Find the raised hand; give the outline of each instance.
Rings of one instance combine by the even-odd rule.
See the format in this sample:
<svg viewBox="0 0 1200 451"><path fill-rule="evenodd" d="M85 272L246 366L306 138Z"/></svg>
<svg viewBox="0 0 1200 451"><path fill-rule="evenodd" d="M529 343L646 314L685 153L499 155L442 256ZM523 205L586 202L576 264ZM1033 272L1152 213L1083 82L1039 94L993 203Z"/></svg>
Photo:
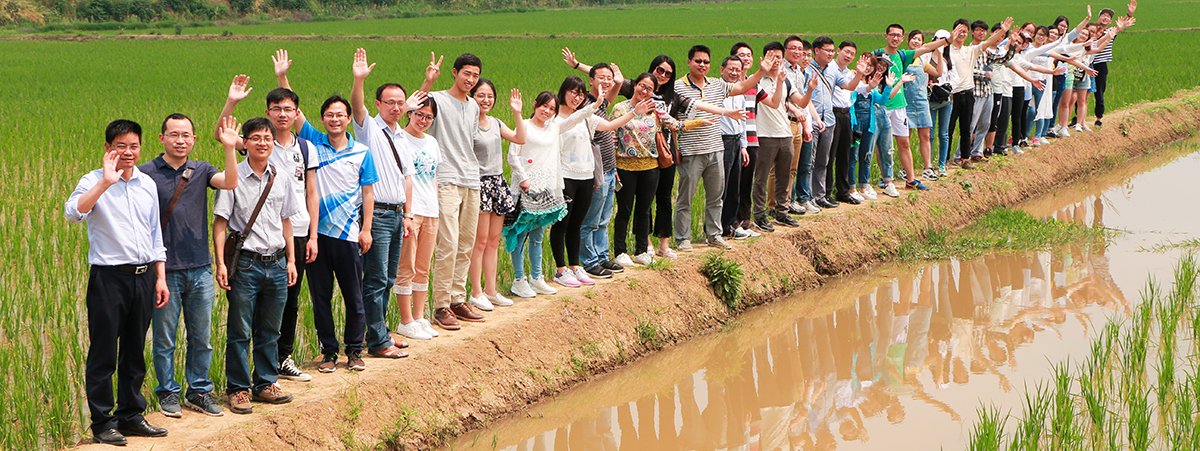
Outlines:
<svg viewBox="0 0 1200 451"><path fill-rule="evenodd" d="M1129 4L1127 6L1127 12L1129 17L1132 18L1134 14L1137 7L1137 0L1131 0Z"/></svg>
<svg viewBox="0 0 1200 451"><path fill-rule="evenodd" d="M352 65L352 72L355 79L364 79L369 76L376 64L368 64L365 49L361 48L358 48L355 53L354 57L354 61Z"/></svg>
<svg viewBox="0 0 1200 451"><path fill-rule="evenodd" d="M285 76L290 68L292 61L288 57L288 51L280 48L272 58L274 65L274 69L276 77Z"/></svg>
<svg viewBox="0 0 1200 451"><path fill-rule="evenodd" d="M610 67L613 72L614 83L618 84L623 83L624 79L619 67L616 63L610 63Z"/></svg>
<svg viewBox="0 0 1200 451"><path fill-rule="evenodd" d="M252 90L252 88L248 86L248 76L244 74L241 74L234 77L228 92L228 99L237 102L245 99Z"/></svg>
<svg viewBox="0 0 1200 451"><path fill-rule="evenodd" d="M815 89L817 88L819 82L818 77L819 76L814 76L809 78L808 83L808 89L810 92Z"/></svg>
<svg viewBox="0 0 1200 451"><path fill-rule="evenodd" d="M1087 5L1087 18L1089 18L1089 19L1093 16L1092 11L1091 4Z"/></svg>
<svg viewBox="0 0 1200 451"><path fill-rule="evenodd" d="M428 97L428 93L424 91L420 91L418 90L409 96L406 102L407 107L406 111L416 110L420 108Z"/></svg>
<svg viewBox="0 0 1200 451"><path fill-rule="evenodd" d="M1012 26L1014 21L1013 17L1010 16L1005 19L1001 25L1002 29L1006 34L1010 30ZM1089 5L1089 9L1090 11L1090 7Z"/></svg>
<svg viewBox="0 0 1200 451"><path fill-rule="evenodd" d="M910 83L914 81L915 81L915 75L906 72L901 76L900 81L902 83Z"/></svg>
<svg viewBox="0 0 1200 451"><path fill-rule="evenodd" d="M431 60L430 64L426 69L426 80L431 81L436 80L440 75L440 66L442 63L444 57L436 57L435 53L431 51Z"/></svg>
<svg viewBox="0 0 1200 451"><path fill-rule="evenodd" d="M889 86L895 86L897 81L897 80L894 73L889 71L888 72L885 77L886 85Z"/></svg>
<svg viewBox="0 0 1200 451"><path fill-rule="evenodd" d="M510 93L510 97L509 106L512 111L516 112L515 117L520 121L520 113L523 107L522 97L520 92L517 88L513 88Z"/></svg>
<svg viewBox="0 0 1200 451"><path fill-rule="evenodd" d="M869 68L873 67L873 57L868 54L864 54L860 56L856 69L859 75L865 77ZM932 52L936 55L938 52Z"/></svg>
<svg viewBox="0 0 1200 451"><path fill-rule="evenodd" d="M102 179L106 184L111 185L117 183L121 177L123 171L117 171L116 168L117 162L120 157L120 151L114 149L105 153L103 160L103 175Z"/></svg>
<svg viewBox="0 0 1200 451"><path fill-rule="evenodd" d="M640 102L635 105L634 111L636 115L643 115L655 107L653 99L648 98Z"/></svg>
<svg viewBox="0 0 1200 451"><path fill-rule="evenodd" d="M236 118L231 116L222 117L218 122L218 126L217 131L220 142L227 147L234 147L239 143L240 139L238 132L240 128Z"/></svg>
<svg viewBox="0 0 1200 451"><path fill-rule="evenodd" d="M576 58L574 53L568 48L562 48L563 62L573 69L579 64Z"/></svg>

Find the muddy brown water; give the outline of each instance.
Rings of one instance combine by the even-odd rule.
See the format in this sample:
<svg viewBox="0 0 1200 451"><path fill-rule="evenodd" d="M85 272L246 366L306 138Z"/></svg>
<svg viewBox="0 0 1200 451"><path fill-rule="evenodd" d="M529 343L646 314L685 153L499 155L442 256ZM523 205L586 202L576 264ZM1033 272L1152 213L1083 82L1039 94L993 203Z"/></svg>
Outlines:
<svg viewBox="0 0 1200 451"><path fill-rule="evenodd" d="M978 406L991 404L1017 410L1026 387L1048 380L1050 364L1085 355L1092 336L1107 321L1127 318L1149 278L1169 283L1172 265L1187 249L1159 247L1200 237L1200 210L1187 186L1200 167L1200 142L1194 140L1182 146L1066 187L1021 206L1034 215L1120 230L1121 234L1105 248L1064 247L1047 251L988 255L976 259L885 265L749 311L721 330L669 348L629 366L569 390L481 430L467 433L452 444L452 449L548 450L619 450L732 449L758 450L965 449Z"/></svg>

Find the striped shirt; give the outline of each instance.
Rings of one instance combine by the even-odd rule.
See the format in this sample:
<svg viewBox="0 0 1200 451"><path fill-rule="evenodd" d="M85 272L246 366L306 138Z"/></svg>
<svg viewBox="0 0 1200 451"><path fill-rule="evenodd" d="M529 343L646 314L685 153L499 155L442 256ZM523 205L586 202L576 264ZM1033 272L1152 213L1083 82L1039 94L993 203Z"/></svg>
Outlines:
<svg viewBox="0 0 1200 451"><path fill-rule="evenodd" d="M1094 55L1092 64L1101 63L1105 63L1113 61L1112 51L1113 45L1116 39L1116 36L1114 36L1107 45L1104 50Z"/></svg>
<svg viewBox="0 0 1200 451"><path fill-rule="evenodd" d="M746 120L744 121L745 143L745 147L750 148L757 148L758 144L756 120L757 114L757 87L749 89L743 96L746 114Z"/></svg>
<svg viewBox="0 0 1200 451"><path fill-rule="evenodd" d="M331 146L327 135L315 129L310 122L306 122L299 135L310 142L309 150L308 169L315 170L317 192L319 203L318 234L351 242L358 242L359 228L359 212L362 205L361 187L376 183L378 178L373 158L367 147L347 135L348 142L345 148L339 151Z"/></svg>
<svg viewBox="0 0 1200 451"><path fill-rule="evenodd" d="M678 148L680 156L690 156L701 155L723 151L720 127L715 123L711 125L700 126L690 131L680 131ZM675 90L677 95L695 100L703 101L712 105L720 105L723 101L732 91L735 85L718 78L706 77L705 87L701 88L696 86L686 75L675 82ZM695 110L695 119L720 118L710 113ZM676 117L681 120L692 119L688 117Z"/></svg>

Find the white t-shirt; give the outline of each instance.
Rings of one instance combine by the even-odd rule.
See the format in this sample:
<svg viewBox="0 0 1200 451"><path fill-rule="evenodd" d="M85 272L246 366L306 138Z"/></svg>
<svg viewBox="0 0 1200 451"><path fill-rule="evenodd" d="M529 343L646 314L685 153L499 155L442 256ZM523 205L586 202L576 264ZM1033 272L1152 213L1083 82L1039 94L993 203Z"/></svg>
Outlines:
<svg viewBox="0 0 1200 451"><path fill-rule="evenodd" d="M763 103L763 99L774 96L777 86L775 80L769 77L763 77L758 85L757 112L756 120L757 124L757 136L761 138L792 138L791 124L787 116L787 111L785 105L791 95L795 93L795 87L785 82L783 87L786 91L781 94L781 100L778 108L770 108Z"/></svg>
<svg viewBox="0 0 1200 451"><path fill-rule="evenodd" d="M599 116L591 115L573 127L563 130L560 136L560 170L563 178L575 180L586 180L594 178L595 161L592 150L592 137L600 120ZM551 121L561 121L566 119L560 116L555 116Z"/></svg>
<svg viewBox="0 0 1200 451"><path fill-rule="evenodd" d="M415 215L432 218L439 217L436 174L438 166L441 161L438 143L434 137L427 132L423 138L417 138L402 130L398 136L403 136L402 140L396 142L406 170L405 176L412 180L412 198L408 199L411 206L409 211Z"/></svg>

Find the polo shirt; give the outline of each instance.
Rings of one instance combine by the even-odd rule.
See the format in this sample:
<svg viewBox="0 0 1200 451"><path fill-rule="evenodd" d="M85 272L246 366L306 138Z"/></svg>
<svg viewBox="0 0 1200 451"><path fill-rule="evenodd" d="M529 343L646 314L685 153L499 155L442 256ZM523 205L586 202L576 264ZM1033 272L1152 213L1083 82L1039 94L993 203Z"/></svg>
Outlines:
<svg viewBox="0 0 1200 451"><path fill-rule="evenodd" d="M327 135L315 129L310 122L306 122L299 136L309 141L308 169L315 170L317 192L319 203L318 234L357 243L360 230L358 218L362 204L361 187L374 184L379 180L373 158L368 148L347 135L348 143L340 152L330 145Z"/></svg>
<svg viewBox="0 0 1200 451"><path fill-rule="evenodd" d="M684 156L694 156L723 151L723 146L719 124L701 126L687 131L680 131L678 141L679 155ZM727 82L719 78L705 77L706 85L702 89L696 85L686 76L675 81L675 90L677 95L705 102L712 105L720 105L733 89L736 84ZM697 109L694 114L696 119L719 119L718 116ZM686 117L677 117L681 120L691 119Z"/></svg>
<svg viewBox="0 0 1200 451"><path fill-rule="evenodd" d="M86 221L89 243L88 264L104 266L143 264L166 260L166 250L162 240L157 188L152 178L135 167L130 180L120 179L103 193L89 212L83 213L78 210L78 199L103 179L103 169L98 169L82 176L63 207L66 220L76 223Z"/></svg>
<svg viewBox="0 0 1200 451"><path fill-rule="evenodd" d="M307 237L309 233L310 219L306 204L307 194L305 157L302 152L302 147L300 143L301 138L296 136L291 146L285 147L281 145L276 141L268 162L275 166L278 175L275 183L282 183L291 188L296 199L305 207L300 209L296 214L289 218L293 229L293 237Z"/></svg>
<svg viewBox="0 0 1200 451"><path fill-rule="evenodd" d="M209 225L207 188L211 188L210 180L218 171L210 163L190 159L178 169L172 168L161 154L153 160L139 166L139 170L153 179L157 187L159 211L164 212L178 185L185 170L193 169L192 175L180 196L171 217L162 230L163 245L167 248L165 267L167 271L183 270L207 266L212 264L208 235Z"/></svg>
<svg viewBox="0 0 1200 451"><path fill-rule="evenodd" d="M785 104L795 92L796 88L785 77L783 86L778 86L773 78L764 76L758 86L759 97L758 102L758 136L764 138L792 138L791 124L788 118ZM772 108L763 104L763 100L774 95L777 89L783 89L780 105L776 108Z"/></svg>

